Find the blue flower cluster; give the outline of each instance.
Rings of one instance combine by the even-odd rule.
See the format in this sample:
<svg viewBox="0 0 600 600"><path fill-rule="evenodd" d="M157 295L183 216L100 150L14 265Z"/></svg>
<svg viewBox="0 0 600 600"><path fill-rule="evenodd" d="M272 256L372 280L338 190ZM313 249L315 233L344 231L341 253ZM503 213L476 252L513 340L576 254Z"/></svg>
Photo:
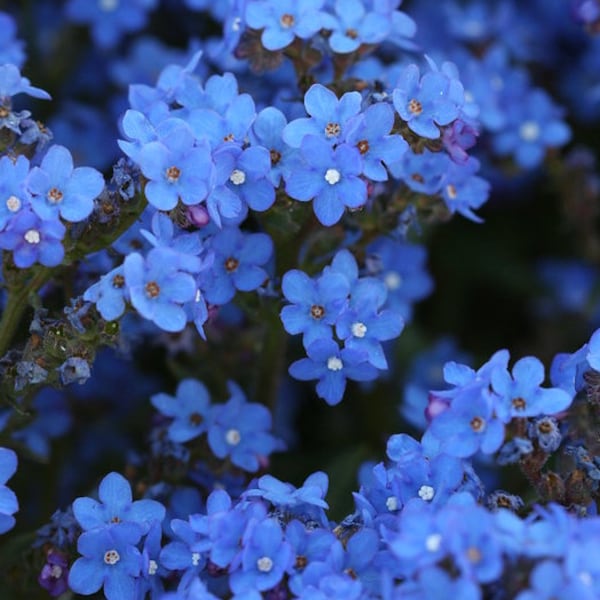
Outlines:
<svg viewBox="0 0 600 600"><path fill-rule="evenodd" d="M269 410L262 404L247 402L244 393L237 384L230 381L228 385L231 396L225 404L211 404L209 394L204 384L194 379L184 379L179 383L175 397L162 393L153 396L151 402L158 411L170 420L166 430L167 439L174 443L183 443L198 439L205 433L211 451L218 459L229 459L233 465L249 472L255 472L274 450L281 449L281 443L270 433L271 425L271 416Z"/></svg>
<svg viewBox="0 0 600 600"><path fill-rule="evenodd" d="M399 310L386 306L388 292L384 282L374 277L360 277L357 262L348 250L341 250L317 278L312 279L301 270L290 270L283 276L282 291L289 304L281 310L281 319L286 331L292 335L303 334L302 340L308 356L293 363L288 370L295 379L306 380L318 379L317 394L331 405L339 403L343 397L347 379L358 381L369 381L377 378L378 370L387 369L387 362L381 342L393 339L401 334L405 323Z"/></svg>

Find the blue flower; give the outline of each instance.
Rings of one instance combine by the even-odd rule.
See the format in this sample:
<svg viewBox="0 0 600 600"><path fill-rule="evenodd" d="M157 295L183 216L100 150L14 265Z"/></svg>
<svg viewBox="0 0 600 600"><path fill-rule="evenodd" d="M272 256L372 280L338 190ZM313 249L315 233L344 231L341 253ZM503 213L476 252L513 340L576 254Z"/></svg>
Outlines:
<svg viewBox="0 0 600 600"><path fill-rule="evenodd" d="M52 267L59 265L64 257L64 249L61 243L66 231L65 226L58 220L43 220L27 207L26 209L17 212L4 230L0 232L0 248L13 251L13 259L16 266L20 268L28 268L37 262L45 266Z"/></svg>
<svg viewBox="0 0 600 600"><path fill-rule="evenodd" d="M535 357L529 356L521 359L514 364L511 375L507 369L501 368L494 369L491 374L491 386L494 392L500 396L495 402L496 415L507 424L511 418L530 417L555 414L567 409L570 405L573 397L561 388L544 388L540 387L544 379L544 367L540 360Z"/></svg>
<svg viewBox="0 0 600 600"><path fill-rule="evenodd" d="M571 137L571 130L563 120L561 110L544 90L536 88L528 91L523 96L515 100L507 114L507 122L502 130L495 134L492 140L494 150L501 156L512 155L519 166L528 169L537 167L544 160L547 149L559 147L567 143Z"/></svg>
<svg viewBox="0 0 600 600"><path fill-rule="evenodd" d="M125 598L135 598L138 584L137 579L140 573L142 561L140 552L135 546L141 538L140 529L129 523L123 523L108 529L103 529L84 532L78 539L78 551L82 556L75 561L69 573L69 587L77 593L88 595L93 594L103 587L105 596L109 600L121 600Z"/></svg>
<svg viewBox="0 0 600 600"><path fill-rule="evenodd" d="M479 162L474 157L469 157L462 165L450 161L442 183L442 197L451 213L457 212L469 219L476 222L483 222L472 210L480 207L488 200L490 185L486 180L475 175L479 168Z"/></svg>
<svg viewBox="0 0 600 600"><path fill-rule="evenodd" d="M74 222L82 221L90 215L94 207L94 200L102 191L105 184L104 179L100 173L91 167L82 167L74 168L71 153L63 146L53 145L46 153L40 166L32 169L28 179L28 188L33 197L31 205L34 211L44 220L54 219L58 214L67 221Z"/></svg>
<svg viewBox="0 0 600 600"><path fill-rule="evenodd" d="M160 141L151 141L142 147L139 154L139 162L142 172L149 180L146 184L144 190L149 203L161 210L170 210L176 206L179 201L187 205L195 205L206 199L213 175L213 166L208 142L196 143L193 133L184 121L172 119L164 122L164 127L158 127Z"/></svg>
<svg viewBox="0 0 600 600"><path fill-rule="evenodd" d="M151 250L145 260L139 253L133 253L127 256L124 263L124 273L132 304L137 311L145 318L150 320L163 330L171 332L184 330L187 320L186 311L182 308L183 303L194 300L197 293L197 286L193 276L182 270L180 256L172 250L159 247Z"/></svg>
<svg viewBox="0 0 600 600"><path fill-rule="evenodd" d="M363 159L363 175L374 181L385 181L389 178L385 165L397 162L406 151L408 147L407 142L399 135L390 135L394 122L394 111L388 103L379 103L370 106L362 113L349 122L346 138L346 143L353 145L358 149Z"/></svg>
<svg viewBox="0 0 600 600"><path fill-rule="evenodd" d="M2 200L0 203L0 230L2 230L14 215L30 203L31 196L26 186L26 179L29 172L29 161L25 156L19 155L15 161L7 156L0 157L0 197Z"/></svg>
<svg viewBox="0 0 600 600"><path fill-rule="evenodd" d="M200 279L200 286L205 295L207 301L213 304L222 305L228 302L234 297L236 290L243 291L252 291L261 286L269 277L263 266L269 261L273 252L273 244L270 237L264 233L244 233L235 227L227 227L210 238L210 248L214 253L214 260L211 268L203 272Z"/></svg>
<svg viewBox="0 0 600 600"><path fill-rule="evenodd" d="M207 389L201 382L191 379L184 379L178 385L175 397L163 393L155 394L151 399L152 405L164 415L173 419L168 428L168 435L174 442L185 442L195 438L207 431L210 422L211 410L210 397Z"/></svg>
<svg viewBox="0 0 600 600"><path fill-rule="evenodd" d="M300 151L305 164L298 164L286 180L286 192L293 198L300 201L313 201L313 209L320 222L326 226L334 225L342 218L345 208L356 209L362 207L367 201L367 185L359 176L363 170L361 153L355 148L343 143L334 149L325 140L313 135L306 135L302 141Z"/></svg>
<svg viewBox="0 0 600 600"><path fill-rule="evenodd" d="M233 592L238 593L254 590L264 591L274 587L282 578L285 572L291 567L294 558L291 546L284 538L283 532L279 524L275 519L268 518L253 526L245 536L241 558L241 568L232 572L230 576L230 586Z"/></svg>
<svg viewBox="0 0 600 600"><path fill-rule="evenodd" d="M387 14L373 10L367 11L362 0L336 0L334 8L336 21L334 27L324 27L331 30L331 34L328 40L329 45L334 52L343 54L353 52L363 44L377 44L384 40L390 34L392 27L391 11Z"/></svg>
<svg viewBox="0 0 600 600"><path fill-rule="evenodd" d="M83 295L83 300L95 303L98 311L105 320L110 321L117 319L124 313L129 297L124 275L124 267L121 265L102 276L100 280L85 291Z"/></svg>
<svg viewBox="0 0 600 600"><path fill-rule="evenodd" d="M258 0L246 3L245 19L248 26L258 30L263 30L261 34L261 42L266 49L273 51L284 48L293 42L295 38L307 39L313 36L322 28L327 28L335 22L328 14L320 10L325 0L280 0L276 3L265 0Z"/></svg>
<svg viewBox="0 0 600 600"><path fill-rule="evenodd" d="M459 109L464 101L464 94L462 86L458 80L449 77L441 71L430 71L421 78L419 68L414 64L409 64L402 71L393 94L393 101L395 109L413 132L425 138L436 139L440 137L440 126L448 125L459 116Z"/></svg>
<svg viewBox="0 0 600 600"><path fill-rule="evenodd" d="M427 432L434 436L440 443L441 452L458 457L469 457L475 454L480 450L485 454L491 454L497 451L504 441L504 424L495 414L493 401L491 393L474 386L465 389L453 398L450 408L434 417Z"/></svg>
<svg viewBox="0 0 600 600"><path fill-rule="evenodd" d="M359 280L351 289L349 306L340 316L336 323L336 332L339 338L343 340L346 348L350 348L364 352L369 362L378 369L387 369L387 362L381 342L393 339L399 336L404 327L404 321L398 310L380 310L386 301L387 291L384 283L378 279L365 277Z"/></svg>
<svg viewBox="0 0 600 600"><path fill-rule="evenodd" d="M347 304L350 288L348 280L344 275L332 271L324 273L316 279L312 279L302 271L293 269L284 274L282 281L282 290L285 297L291 304L283 307L280 314L285 330L292 335L303 333L303 342L305 346L318 339L332 337L332 327Z"/></svg>
<svg viewBox="0 0 600 600"><path fill-rule="evenodd" d="M18 511L19 507L17 498L13 491L5 485L8 479L10 479L17 469L17 455L13 450L5 448L0 448L0 534L4 533L14 527L15 519L12 515Z"/></svg>
<svg viewBox="0 0 600 600"><path fill-rule="evenodd" d="M138 532L138 539L147 532L153 523L162 521L165 515L165 509L163 505L155 500L145 499L133 501L130 484L123 476L115 472L111 472L102 479L98 491L99 501L86 497L81 497L74 500L73 505L73 510L75 517L84 531L93 530L105 530L122 523L136 526L132 529ZM127 531L132 531L131 526Z"/></svg>
<svg viewBox="0 0 600 600"><path fill-rule="evenodd" d="M348 348L340 349L336 342L330 339L317 339L306 348L308 357L300 359L290 365L289 372L291 376L302 381L318 379L316 390L318 395L331 405L337 404L342 400L346 386L346 379L358 381L370 381L377 377L378 371L372 364L368 362L366 353L361 351Z"/></svg>
<svg viewBox="0 0 600 600"><path fill-rule="evenodd" d="M208 430L208 442L212 451L218 458L223 459L229 457L233 464L247 471L253 472L258 470L261 460L267 457L270 453L279 448L279 444L269 431L272 424L272 419L269 410L261 404L255 403L248 403L241 389L234 382L229 382L230 399L224 404L213 406L213 417Z"/></svg>

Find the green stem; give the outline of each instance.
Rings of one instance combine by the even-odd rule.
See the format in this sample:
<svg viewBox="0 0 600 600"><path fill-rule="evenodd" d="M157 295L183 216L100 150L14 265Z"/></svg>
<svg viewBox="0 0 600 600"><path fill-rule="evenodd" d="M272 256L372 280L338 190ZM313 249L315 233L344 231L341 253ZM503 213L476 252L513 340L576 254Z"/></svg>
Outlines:
<svg viewBox="0 0 600 600"><path fill-rule="evenodd" d="M7 303L0 320L0 357L4 355L10 347L17 330L22 320L23 314L30 304L29 300L32 294L38 291L51 277L55 271L46 267L36 267L31 269L31 274L26 271L20 272L8 285L8 296ZM26 274L31 276L25 278Z"/></svg>

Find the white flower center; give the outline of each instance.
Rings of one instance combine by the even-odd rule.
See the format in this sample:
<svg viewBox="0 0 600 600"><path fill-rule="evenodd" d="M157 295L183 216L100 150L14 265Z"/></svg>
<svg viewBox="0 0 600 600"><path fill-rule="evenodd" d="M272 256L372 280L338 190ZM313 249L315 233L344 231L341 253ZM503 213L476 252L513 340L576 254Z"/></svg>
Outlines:
<svg viewBox="0 0 600 600"><path fill-rule="evenodd" d="M367 331L367 327L364 323L360 322L356 322L351 325L351 331L354 337L360 338L364 338L365 335Z"/></svg>
<svg viewBox="0 0 600 600"><path fill-rule="evenodd" d="M240 185L244 183L246 179L246 175L244 171L238 169L234 169L229 178L231 182L235 185Z"/></svg>
<svg viewBox="0 0 600 600"><path fill-rule="evenodd" d="M421 499L425 501L429 501L433 499L435 492L434 488L428 485L422 485L418 491L418 494Z"/></svg>
<svg viewBox="0 0 600 600"><path fill-rule="evenodd" d="M24 235L24 239L30 244L39 244L41 240L41 237L39 231L34 229L29 229Z"/></svg>
<svg viewBox="0 0 600 600"><path fill-rule="evenodd" d="M273 563L272 559L266 556L263 556L257 560L257 566L258 570L264 573L267 573L271 571L273 567Z"/></svg>
<svg viewBox="0 0 600 600"><path fill-rule="evenodd" d="M442 537L440 534L436 533L437 534L432 534L427 537L425 541L425 545L426 549L430 552L435 552L439 549L441 545Z"/></svg>
<svg viewBox="0 0 600 600"><path fill-rule="evenodd" d="M474 98L473 94L469 90L465 90L464 93L464 99L466 103L470 103L474 102Z"/></svg>
<svg viewBox="0 0 600 600"><path fill-rule="evenodd" d="M114 11L118 6L119 2L119 0L99 0L99 5L100 9L106 12Z"/></svg>
<svg viewBox="0 0 600 600"><path fill-rule="evenodd" d="M330 185L334 185L336 184L340 181L341 177L340 173L337 169L331 168L326 171L324 178Z"/></svg>
<svg viewBox="0 0 600 600"><path fill-rule="evenodd" d="M58 565L53 565L50 570L52 578L58 579L62 576L63 572L63 568Z"/></svg>
<svg viewBox="0 0 600 600"><path fill-rule="evenodd" d="M396 271L391 271L386 274L384 278L384 282L388 290L396 290L401 286L402 282L402 278Z"/></svg>
<svg viewBox="0 0 600 600"><path fill-rule="evenodd" d="M239 444L241 440L241 436L240 432L236 429L229 429L226 433L225 438L227 443L230 445L234 446Z"/></svg>
<svg viewBox="0 0 600 600"><path fill-rule="evenodd" d="M536 122L532 121L526 121L519 127L519 134L521 138L525 141L532 142L538 139L540 134L540 130L539 126Z"/></svg>
<svg viewBox="0 0 600 600"><path fill-rule="evenodd" d="M150 561L149 559L148 570L148 574L151 575L155 575L158 569L158 564L156 561L151 559Z"/></svg>
<svg viewBox="0 0 600 600"><path fill-rule="evenodd" d="M239 17L235 17L232 22L231 29L236 32L240 30L241 28L242 19Z"/></svg>
<svg viewBox="0 0 600 600"><path fill-rule="evenodd" d="M16 212L21 208L22 204L19 198L13 195L11 195L6 201L6 206L10 212Z"/></svg>
<svg viewBox="0 0 600 600"><path fill-rule="evenodd" d="M389 511L393 511L397 510L399 505L398 500L396 496L391 496L387 498L386 502L386 506Z"/></svg>
<svg viewBox="0 0 600 600"><path fill-rule="evenodd" d="M200 555L198 552L194 552L191 557L193 566L197 566L199 565L201 556Z"/></svg>
<svg viewBox="0 0 600 600"><path fill-rule="evenodd" d="M339 358L335 356L332 356L328 358L327 363L327 368L330 370L334 371L338 371L342 369L343 367L343 363L340 358Z"/></svg>
<svg viewBox="0 0 600 600"><path fill-rule="evenodd" d="M119 551L112 549L114 550L109 550L105 552L104 557L104 562L109 565L115 565L120 560L120 556L118 552Z"/></svg>
<svg viewBox="0 0 600 600"><path fill-rule="evenodd" d="M593 583L593 579L589 572L585 571L583 571L578 574L578 579L586 586L591 586Z"/></svg>

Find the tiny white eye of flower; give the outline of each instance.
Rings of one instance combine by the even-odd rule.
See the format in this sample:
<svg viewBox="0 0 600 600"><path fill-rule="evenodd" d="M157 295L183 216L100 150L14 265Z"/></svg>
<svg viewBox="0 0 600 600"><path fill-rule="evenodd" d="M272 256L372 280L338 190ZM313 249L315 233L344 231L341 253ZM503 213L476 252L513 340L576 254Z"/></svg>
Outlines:
<svg viewBox="0 0 600 600"><path fill-rule="evenodd" d="M327 368L330 370L334 371L338 371L342 369L343 367L343 363L340 358L339 358L335 356L332 356L328 358L327 363Z"/></svg>
<svg viewBox="0 0 600 600"><path fill-rule="evenodd" d="M398 499L396 496L391 496L386 499L386 506L389 511L393 511L397 510L399 506Z"/></svg>
<svg viewBox="0 0 600 600"><path fill-rule="evenodd" d="M191 557L193 566L198 566L200 562L200 555L198 552L194 552Z"/></svg>
<svg viewBox="0 0 600 600"><path fill-rule="evenodd" d="M273 563L272 559L266 556L263 556L257 560L257 566L258 570L264 573L267 573L271 571L273 567Z"/></svg>
<svg viewBox="0 0 600 600"><path fill-rule="evenodd" d="M151 575L155 575L158 570L158 563L154 560L150 559L148 565L148 574Z"/></svg>
<svg viewBox="0 0 600 600"><path fill-rule="evenodd" d="M24 238L28 243L33 244L39 244L41 240L41 237L39 231L34 229L30 229L24 234Z"/></svg>
<svg viewBox="0 0 600 600"><path fill-rule="evenodd" d="M234 446L239 444L241 440L241 436L240 432L236 429L229 429L226 433L225 438L227 443L230 445Z"/></svg>
<svg viewBox="0 0 600 600"><path fill-rule="evenodd" d="M109 550L105 552L104 557L104 562L109 565L115 565L120 560L120 556L117 550L113 549L114 550Z"/></svg>
<svg viewBox="0 0 600 600"><path fill-rule="evenodd" d="M418 494L421 499L425 501L429 501L433 499L435 492L434 488L428 485L422 485L418 491Z"/></svg>
<svg viewBox="0 0 600 600"><path fill-rule="evenodd" d="M354 337L360 338L364 338L367 332L367 327L364 323L360 322L356 322L351 325L351 331Z"/></svg>
<svg viewBox="0 0 600 600"><path fill-rule="evenodd" d="M6 206L10 212L16 212L20 209L22 205L21 200L17 197L13 195L11 195L6 201Z"/></svg>
<svg viewBox="0 0 600 600"><path fill-rule="evenodd" d="M538 124L534 121L526 121L522 123L519 129L519 134L521 138L525 141L531 142L535 141L539 138L540 132L540 128Z"/></svg>
<svg viewBox="0 0 600 600"><path fill-rule="evenodd" d="M402 284L402 277L396 271L391 271L386 274L384 278L384 282L388 290L395 290L399 288Z"/></svg>
<svg viewBox="0 0 600 600"><path fill-rule="evenodd" d="M337 169L331 168L326 171L324 178L330 185L334 185L336 184L340 181L341 177L340 173Z"/></svg>
<svg viewBox="0 0 600 600"><path fill-rule="evenodd" d="M244 183L246 179L246 175L244 171L238 169L234 169L230 175L229 180L235 185L240 185Z"/></svg>
<svg viewBox="0 0 600 600"><path fill-rule="evenodd" d="M426 549L430 552L434 552L438 550L441 546L442 536L438 533L432 534L427 537L425 541L425 545Z"/></svg>

